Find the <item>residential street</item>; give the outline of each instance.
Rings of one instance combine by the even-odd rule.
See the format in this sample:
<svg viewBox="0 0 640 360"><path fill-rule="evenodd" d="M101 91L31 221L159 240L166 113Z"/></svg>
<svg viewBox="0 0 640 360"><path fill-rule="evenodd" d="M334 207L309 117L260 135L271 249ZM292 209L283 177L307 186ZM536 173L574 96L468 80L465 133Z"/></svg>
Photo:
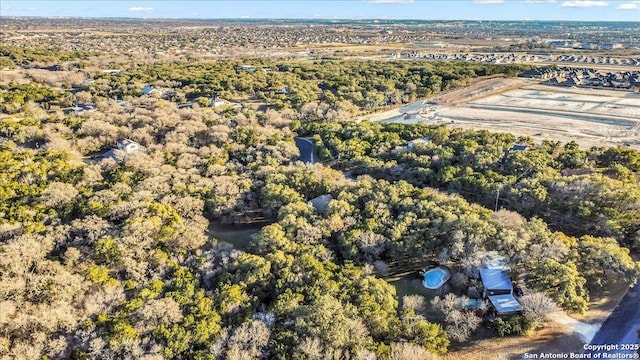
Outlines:
<svg viewBox="0 0 640 360"><path fill-rule="evenodd" d="M620 303L606 320L591 342L591 345L614 345L616 344L621 345L638 344L638 330L640 330L640 282L629 290ZM604 351L605 350L595 351L585 351L585 353L632 354L637 351L631 350L624 350L620 350Z"/></svg>

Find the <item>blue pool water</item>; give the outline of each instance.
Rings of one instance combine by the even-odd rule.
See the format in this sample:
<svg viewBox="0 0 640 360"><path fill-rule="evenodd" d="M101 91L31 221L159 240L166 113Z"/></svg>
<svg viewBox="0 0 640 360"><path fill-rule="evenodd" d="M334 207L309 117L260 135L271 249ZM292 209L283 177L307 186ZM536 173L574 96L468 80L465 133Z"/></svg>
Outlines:
<svg viewBox="0 0 640 360"><path fill-rule="evenodd" d="M423 284L426 288L431 289L436 289L440 287L449 279L450 275L449 271L445 269L437 267L437 268L431 269L424 274Z"/></svg>

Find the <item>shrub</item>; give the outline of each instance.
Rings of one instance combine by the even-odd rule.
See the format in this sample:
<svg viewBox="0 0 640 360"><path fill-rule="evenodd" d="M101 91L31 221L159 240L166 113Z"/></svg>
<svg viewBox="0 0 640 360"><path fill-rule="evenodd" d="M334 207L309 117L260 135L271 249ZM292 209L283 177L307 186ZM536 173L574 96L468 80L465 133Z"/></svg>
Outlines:
<svg viewBox="0 0 640 360"><path fill-rule="evenodd" d="M498 335L502 337L512 335L525 335L529 333L537 327L537 323L533 320L521 315L514 315L509 317L503 318L498 318L491 323L491 327L495 330Z"/></svg>

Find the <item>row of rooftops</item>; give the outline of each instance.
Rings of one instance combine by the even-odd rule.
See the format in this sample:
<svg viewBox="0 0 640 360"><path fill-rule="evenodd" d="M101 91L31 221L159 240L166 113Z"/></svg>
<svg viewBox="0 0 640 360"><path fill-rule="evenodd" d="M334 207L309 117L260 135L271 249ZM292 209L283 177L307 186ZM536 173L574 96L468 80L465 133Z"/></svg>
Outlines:
<svg viewBox="0 0 640 360"><path fill-rule="evenodd" d="M539 69L533 69L522 72L519 77L536 79L549 80L549 84L555 85L576 86L610 87L623 88L640 88L640 71L626 71L602 73L594 69L588 68L562 68L558 69L550 68L543 68Z"/></svg>
<svg viewBox="0 0 640 360"><path fill-rule="evenodd" d="M555 85L576 86L604 87L623 88L625 89L640 88L640 72L624 72L603 74L587 72L574 71L565 75L565 77L554 77L549 80L549 84Z"/></svg>
<svg viewBox="0 0 640 360"><path fill-rule="evenodd" d="M592 64L615 65L634 67L640 66L640 58L631 56L627 57L584 56L569 54L561 54L557 55L553 54L521 53L514 52L508 53L472 53L450 52L433 52L412 51L401 53L395 53L389 56L389 58L400 58L421 59L447 61L463 61L489 63L541 63L550 61L562 63Z"/></svg>

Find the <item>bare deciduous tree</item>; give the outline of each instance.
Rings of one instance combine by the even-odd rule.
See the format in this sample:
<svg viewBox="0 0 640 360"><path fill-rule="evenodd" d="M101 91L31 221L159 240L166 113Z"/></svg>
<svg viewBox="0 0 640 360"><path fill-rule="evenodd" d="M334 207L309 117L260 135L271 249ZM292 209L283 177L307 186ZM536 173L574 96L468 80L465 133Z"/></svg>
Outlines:
<svg viewBox="0 0 640 360"><path fill-rule="evenodd" d="M417 295L408 295L402 297L402 311L404 316L408 316L421 315L425 313L426 307L425 297L415 294Z"/></svg>
<svg viewBox="0 0 640 360"><path fill-rule="evenodd" d="M226 359L232 360L251 359L258 359L263 358L266 353L270 332L269 328L261 321L252 320L243 324L235 330L228 340L227 345L228 349L226 355Z"/></svg>
<svg viewBox="0 0 640 360"><path fill-rule="evenodd" d="M436 356L432 354L424 348L418 345L412 343L406 342L399 343L391 343L391 359L396 360L433 360L437 358Z"/></svg>
<svg viewBox="0 0 640 360"><path fill-rule="evenodd" d="M160 325L169 325L180 321L184 318L179 304L171 298L163 298L161 299L153 299L144 304L141 308L137 310L135 316L138 321L136 323L139 327L139 332L145 332L153 330L156 327Z"/></svg>
<svg viewBox="0 0 640 360"><path fill-rule="evenodd" d="M48 207L57 207L71 202L78 196L78 192L74 186L70 184L59 182L51 182L47 187L42 193L40 199L43 204Z"/></svg>
<svg viewBox="0 0 640 360"><path fill-rule="evenodd" d="M375 270L378 275L382 277L389 275L390 268L388 264L385 262L381 260L376 260L373 264Z"/></svg>
<svg viewBox="0 0 640 360"><path fill-rule="evenodd" d="M445 324L445 329L452 339L459 341L463 341L467 340L473 331L477 328L481 321L481 319L471 312L460 312L461 304L467 303L468 299L465 297L457 297L453 294L449 293L443 297L437 297L432 300L431 304Z"/></svg>
<svg viewBox="0 0 640 360"><path fill-rule="evenodd" d="M386 248L386 244L388 239L382 235L370 232L365 232L357 237L358 245L363 255L365 261L370 262L377 260L380 255Z"/></svg>
<svg viewBox="0 0 640 360"><path fill-rule="evenodd" d="M537 322L542 320L551 312L556 308L556 306L553 300L543 293L537 292L534 292L523 295L519 300L525 312L525 315L529 317L533 320Z"/></svg>
<svg viewBox="0 0 640 360"><path fill-rule="evenodd" d="M502 209L493 213L493 218L499 222L503 226L508 229L515 230L522 228L526 221L521 215L516 212L511 211Z"/></svg>

